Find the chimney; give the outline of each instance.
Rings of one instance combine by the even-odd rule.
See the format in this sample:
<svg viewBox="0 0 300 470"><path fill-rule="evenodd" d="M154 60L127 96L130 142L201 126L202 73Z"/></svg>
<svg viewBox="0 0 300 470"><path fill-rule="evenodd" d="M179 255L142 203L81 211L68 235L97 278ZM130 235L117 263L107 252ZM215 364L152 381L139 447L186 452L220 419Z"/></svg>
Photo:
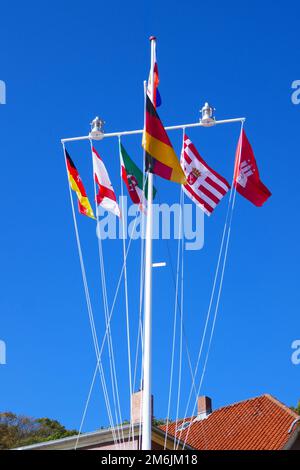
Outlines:
<svg viewBox="0 0 300 470"><path fill-rule="evenodd" d="M142 406L142 400L143 392L142 390L132 394L131 399L131 422L134 424L139 423L141 420ZM153 420L153 396L151 396L151 408L152 422Z"/></svg>
<svg viewBox="0 0 300 470"><path fill-rule="evenodd" d="M212 399L206 396L201 396L199 397L198 398L198 414L197 419L201 420L207 418L212 412Z"/></svg>

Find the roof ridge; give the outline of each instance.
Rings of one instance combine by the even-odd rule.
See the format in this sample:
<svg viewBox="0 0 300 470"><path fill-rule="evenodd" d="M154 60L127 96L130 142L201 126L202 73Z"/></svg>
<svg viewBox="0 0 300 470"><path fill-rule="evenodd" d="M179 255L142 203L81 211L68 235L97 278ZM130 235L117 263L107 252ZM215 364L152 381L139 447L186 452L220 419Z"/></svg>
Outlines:
<svg viewBox="0 0 300 470"><path fill-rule="evenodd" d="M239 405L243 403L252 401L265 397L276 403L279 406L296 418L300 416L297 413L292 410L286 405L270 394L268 393L264 393L264 394L249 398L245 399L226 405L224 405L212 411L212 413L216 412L225 408L230 408ZM190 419L194 417L189 417L191 418L187 418L185 419Z"/></svg>
<svg viewBox="0 0 300 470"><path fill-rule="evenodd" d="M225 408L230 408L240 404L261 398L269 394L263 394L258 396L242 400L241 400L237 402L226 405L224 405L212 411L207 417L208 418L214 413L215 413ZM177 420L177 427L181 425L183 423L181 422L194 421L197 417L197 415L193 416L186 416L185 418L181 418ZM166 424L164 424L159 426L162 428L166 427Z"/></svg>
<svg viewBox="0 0 300 470"><path fill-rule="evenodd" d="M299 417L299 415L282 402L269 393L264 393L264 394L250 398L242 400L239 401L231 404L222 406L212 412L221 410L225 408L230 408L243 403L259 399L265 397L272 401L283 409L290 414L295 418Z"/></svg>
<svg viewBox="0 0 300 470"><path fill-rule="evenodd" d="M265 395L264 394L262 395L258 395L260 396L250 398L246 398L243 400L236 401L235 403L231 403L230 405L225 405L220 407L215 410L216 411L222 410L224 408L231 408L233 406L239 405L246 402L247 401L251 401L259 399L257 398L261 398Z"/></svg>
<svg viewBox="0 0 300 470"><path fill-rule="evenodd" d="M212 411L215 412L221 410L225 408L230 408L241 404L247 402L259 399L260 398L262 398L268 394L263 394L258 396L257 396L241 400L238 401L234 403L232 403L228 405L224 405Z"/></svg>
<svg viewBox="0 0 300 470"><path fill-rule="evenodd" d="M300 417L299 415L282 402L275 397L270 394L267 393L263 395L275 403L283 409L290 414L291 414L291 416L295 418L295 419Z"/></svg>
<svg viewBox="0 0 300 470"><path fill-rule="evenodd" d="M272 396L266 393L261 395L246 399L238 401L237 402L222 406L213 410L212 411L208 416L208 418L214 413L215 413L226 408L231 408L235 406L239 405L243 403L255 400L262 398L266 396L271 397ZM183 418L177 420L177 426L179 426L184 421L186 422L190 420L194 420L197 416L198 415L194 416L190 416ZM165 425L161 425L161 427L165 427L167 425L163 424Z"/></svg>

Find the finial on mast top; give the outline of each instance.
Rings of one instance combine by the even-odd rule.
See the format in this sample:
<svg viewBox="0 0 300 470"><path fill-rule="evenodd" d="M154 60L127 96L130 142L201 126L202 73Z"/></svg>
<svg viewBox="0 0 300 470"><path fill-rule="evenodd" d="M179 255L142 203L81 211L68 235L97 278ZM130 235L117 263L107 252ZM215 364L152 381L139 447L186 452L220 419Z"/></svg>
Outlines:
<svg viewBox="0 0 300 470"><path fill-rule="evenodd" d="M149 39L151 41L156 40L156 37L154 36L150 36Z"/></svg>

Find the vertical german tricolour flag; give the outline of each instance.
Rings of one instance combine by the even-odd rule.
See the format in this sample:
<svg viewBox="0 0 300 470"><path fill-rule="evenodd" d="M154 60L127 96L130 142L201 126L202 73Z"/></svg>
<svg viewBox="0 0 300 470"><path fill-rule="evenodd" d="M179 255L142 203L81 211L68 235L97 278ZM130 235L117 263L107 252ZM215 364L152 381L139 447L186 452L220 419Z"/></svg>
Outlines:
<svg viewBox="0 0 300 470"><path fill-rule="evenodd" d="M80 213L89 217L95 219L95 217L88 198L80 176L77 169L70 156L66 149L65 151L65 155L67 167L69 183L72 190L76 193L78 200L78 209Z"/></svg>
<svg viewBox="0 0 300 470"><path fill-rule="evenodd" d="M146 95L146 122L142 145L146 152L146 165L148 170L157 175L168 180L182 184L186 184L186 179L170 140L156 111L149 97Z"/></svg>

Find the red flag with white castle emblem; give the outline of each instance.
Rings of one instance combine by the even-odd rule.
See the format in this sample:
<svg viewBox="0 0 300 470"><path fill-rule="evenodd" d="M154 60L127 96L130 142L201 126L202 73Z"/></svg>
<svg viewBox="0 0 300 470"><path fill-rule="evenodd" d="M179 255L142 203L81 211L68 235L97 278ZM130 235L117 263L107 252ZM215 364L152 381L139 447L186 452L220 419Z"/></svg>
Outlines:
<svg viewBox="0 0 300 470"><path fill-rule="evenodd" d="M120 211L115 194L113 187L110 181L109 176L106 169L104 164L100 156L97 152L93 146L92 150L93 164L94 175L95 181L98 187L98 192L96 196L96 200L97 204L102 206L105 209L120 217Z"/></svg>
<svg viewBox="0 0 300 470"><path fill-rule="evenodd" d="M183 151L181 157L181 165L187 179L187 184L183 185L183 190L192 200L197 205L209 216L231 187L225 179L206 164L191 141L185 133L184 140Z"/></svg>
<svg viewBox="0 0 300 470"><path fill-rule="evenodd" d="M256 206L262 206L267 199L271 196L271 193L265 185L261 182L257 165L253 151L244 130L242 130L239 140L236 152L234 179L234 184L238 192Z"/></svg>

